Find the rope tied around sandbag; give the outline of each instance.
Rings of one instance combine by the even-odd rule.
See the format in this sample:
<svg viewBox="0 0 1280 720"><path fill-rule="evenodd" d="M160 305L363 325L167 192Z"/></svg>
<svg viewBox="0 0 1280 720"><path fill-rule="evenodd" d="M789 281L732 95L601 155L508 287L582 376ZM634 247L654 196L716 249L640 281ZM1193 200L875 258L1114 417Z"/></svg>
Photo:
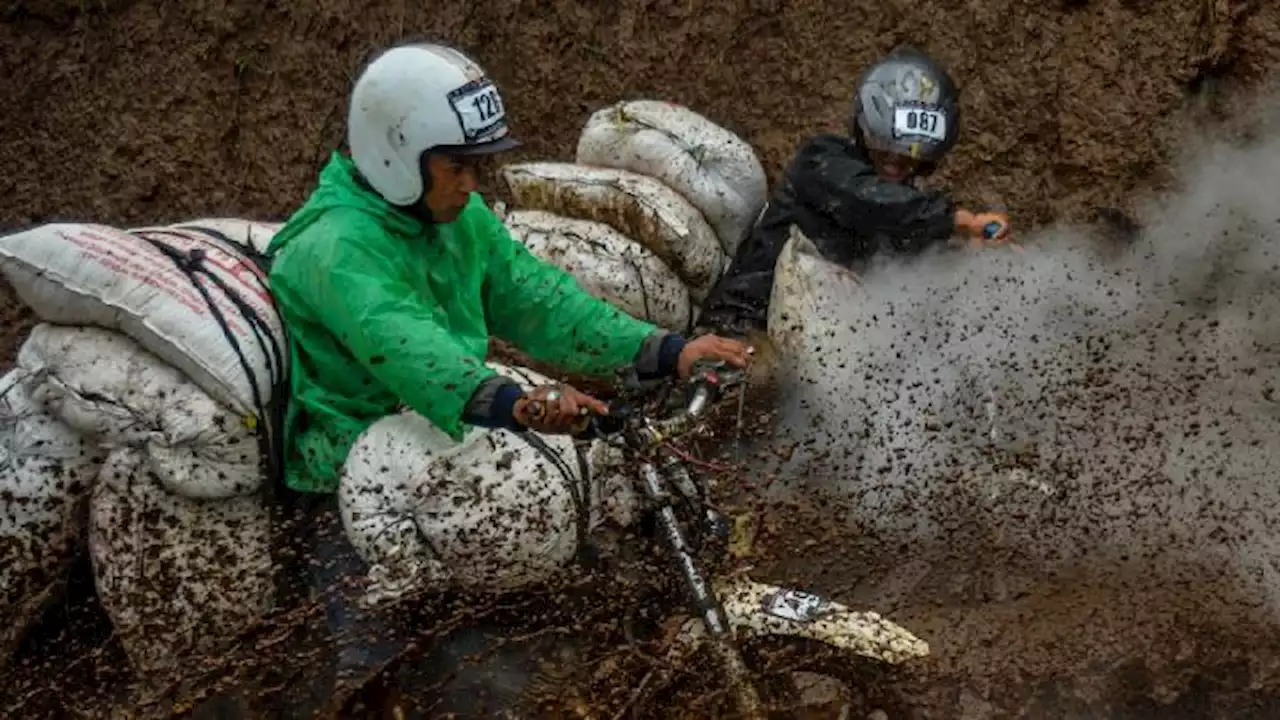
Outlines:
<svg viewBox="0 0 1280 720"><path fill-rule="evenodd" d="M253 425L268 475L273 481L281 479L284 471L283 423L285 402L288 398L288 373L282 343L275 338L267 321L252 305L224 280L207 267L208 252L203 248L195 248L185 251L152 236L167 235L192 240L192 236L174 229L156 228L131 233L147 242L173 262L175 267L187 277L201 297L234 353L247 378L252 395ZM223 312L200 277L205 278L222 292L248 326L266 361L271 386L265 392L245 351ZM206 235L225 244L230 254L253 264L265 274L269 269L269 260L251 246L243 246L216 229L191 225L182 228ZM281 333L287 332L281 324Z"/></svg>

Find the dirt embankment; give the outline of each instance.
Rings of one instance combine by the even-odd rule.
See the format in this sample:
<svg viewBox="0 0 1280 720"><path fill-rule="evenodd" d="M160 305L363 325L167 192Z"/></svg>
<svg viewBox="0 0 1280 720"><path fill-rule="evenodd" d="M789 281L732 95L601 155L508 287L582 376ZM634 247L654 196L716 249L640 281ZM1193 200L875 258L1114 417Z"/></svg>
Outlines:
<svg viewBox="0 0 1280 720"><path fill-rule="evenodd" d="M213 214L283 219L304 197L320 164L342 138L346 93L354 71L370 52L402 37L442 38L474 52L502 84L516 130L528 143L521 157L568 158L588 112L623 97L658 97L689 105L747 137L775 178L799 140L809 132L844 128L853 83L861 66L899 42L912 42L942 57L964 87L964 138L939 178L966 201L1005 204L1021 226L1093 216L1100 207L1126 207L1134 190L1166 183L1163 167L1190 119L1231 113L1217 98L1222 84L1252 83L1280 64L1280 7L1236 0L1166 0L1162 2L998 0L938 6L898 1L852 5L811 0L639 0L604 4L572 0L496 3L216 2L143 3L132 0L13 0L0 7L0 169L0 231L53 220L153 223ZM21 328L23 317L0 295L0 321ZM14 341L4 340L0 352L10 356Z"/></svg>
<svg viewBox="0 0 1280 720"><path fill-rule="evenodd" d="M473 52L501 82L516 130L527 142L524 158L567 158L589 111L624 97L653 96L687 104L749 138L774 178L805 133L845 127L853 83L862 65L900 42L912 42L942 57L964 87L964 139L940 177L964 200L1008 205L1021 225L1092 217L1098 208L1126 205L1134 190L1168 181L1161 171L1188 118L1225 113L1215 98L1222 81L1255 81L1280 63L1280 8L1235 0L1095 1L990 0L925 8L915 3L841 4L807 0L636 0L613 4L564 0L512 3L246 3L139 3L133 0L13 0L0 8L0 138L0 231L61 219L116 223L154 223L214 214L283 219L304 197L322 160L340 143L351 75L371 51L407 36L444 38ZM10 326L20 319L1 298L0 317ZM1189 102L1189 94L1207 91L1208 101Z"/></svg>
<svg viewBox="0 0 1280 720"><path fill-rule="evenodd" d="M1252 83L1280 64L1280 7L1234 0L1166 0L1155 4L1110 0L1001 0L930 6L898 1L852 5L811 0L639 0L604 4L572 0L496 3L289 2L136 2L132 0L13 0L0 8L0 169L0 231L53 220L154 223L214 214L283 219L304 197L320 164L341 140L351 75L369 53L401 37L443 38L475 53L501 83L516 131L528 142L521 158L569 158L581 125L592 110L625 97L658 97L689 105L743 135L756 147L774 178L801 137L818 130L844 128L853 83L861 66L899 42L914 43L942 57L963 85L965 124L962 142L938 178L966 201L1005 204L1022 227L1062 218L1088 219L1101 207L1125 207L1134 190L1166 183L1163 167L1189 119L1230 113L1216 98L1223 81ZM8 327L21 322L7 297L0 297L0 317Z"/></svg>
<svg viewBox="0 0 1280 720"><path fill-rule="evenodd" d="M401 36L447 38L476 54L502 83L516 130L529 141L524 156L567 158L589 111L623 97L653 96L687 104L746 136L775 176L800 138L818 129L843 127L855 77L862 65L899 42L912 42L937 54L951 67L964 88L964 138L942 176L962 197L1004 202L1023 224L1086 215L1098 205L1123 205L1130 190L1161 179L1160 170L1183 125L1188 90L1205 89L1217 77L1254 81L1280 62L1280 8L1228 0L1168 0L1158 3L1003 0L948 5L895 2L849 5L808 0L636 1L602 4L566 0L500 3L200 2L139 3L128 0L16 0L0 13L0 65L6 111L0 119L0 228L60 218L149 223L210 212L283 218L303 197L320 162L341 138L350 75L369 52Z"/></svg>

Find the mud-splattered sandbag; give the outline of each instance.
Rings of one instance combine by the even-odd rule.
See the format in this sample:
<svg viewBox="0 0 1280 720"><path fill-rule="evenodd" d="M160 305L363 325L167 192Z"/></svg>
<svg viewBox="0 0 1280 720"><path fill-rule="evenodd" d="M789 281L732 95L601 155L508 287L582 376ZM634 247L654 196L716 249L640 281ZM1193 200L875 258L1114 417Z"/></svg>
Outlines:
<svg viewBox="0 0 1280 720"><path fill-rule="evenodd" d="M93 491L90 506L89 545L98 595L133 666L147 679L167 681L189 664L190 658L215 655L242 631L273 608L274 590L269 508L260 494L216 500L194 500L172 493L149 468L142 450L122 448L110 452Z"/></svg>
<svg viewBox="0 0 1280 720"><path fill-rule="evenodd" d="M366 602L391 602L415 591L512 589L553 578L572 560L577 549L580 519L589 527L607 517L624 523L635 503L623 476L591 469L592 462L607 463L610 457L595 448L586 452L590 489L583 500L586 514L581 514L574 496L581 497L583 471L571 438L473 428L461 442L455 442L420 414L406 412L381 419L362 434L348 456L338 491L344 526L356 550L370 566ZM487 362L490 367L528 389L550 381L533 371Z"/></svg>
<svg viewBox="0 0 1280 720"><path fill-rule="evenodd" d="M656 178L680 193L703 214L714 228L725 253L732 258L766 202L767 178L763 168L750 144L702 115L682 106L663 101L637 100L621 102L595 112L587 121L578 142L576 160L580 164L624 169Z"/></svg>
<svg viewBox="0 0 1280 720"><path fill-rule="evenodd" d="M0 667L7 663L26 629L36 620L45 604L56 597L67 569L85 538L86 502L104 457L93 443L44 412L31 397L32 376L15 369L0 379L0 617L6 618L0 633Z"/></svg>
<svg viewBox="0 0 1280 720"><path fill-rule="evenodd" d="M687 288L677 275L647 248L631 241L609 226L598 222L568 218L537 210L520 210L507 213L504 221L515 238L529 249L532 254L572 274L587 292L616 306L632 316L680 332L687 332L691 321L692 305Z"/></svg>
<svg viewBox="0 0 1280 720"><path fill-rule="evenodd" d="M101 225L79 224L49 224L0 238L0 271L41 320L64 325L91 325L121 331L170 364L183 371L216 400L260 423L272 401L274 390L283 386L287 353L282 327L268 289L267 276L241 244L227 237L228 221L220 221L222 230L212 233L190 228L145 228L131 232ZM255 244L269 241L269 226L246 224L240 231Z"/></svg>
<svg viewBox="0 0 1280 720"><path fill-rule="evenodd" d="M768 335L774 346L784 356L797 360L821 345L833 323L839 326L841 304L830 301L834 298L844 299L859 292L857 277L851 272L824 259L814 245L796 226L792 226L789 239L780 253L776 264L767 322Z"/></svg>
<svg viewBox="0 0 1280 720"><path fill-rule="evenodd" d="M818 388L840 387L840 379L857 370L847 362L849 343L857 344L856 332L848 327L847 309L865 301L858 279L852 272L822 258L813 243L795 226L777 261L767 321L767 334L777 358L769 384L780 389L774 408L781 417L789 418L783 437L786 442L813 442L811 438L820 437L819 446L833 438L855 433L859 429L836 423L830 419L842 417L840 409L850 403L850 398L840 393L821 393Z"/></svg>
<svg viewBox="0 0 1280 720"><path fill-rule="evenodd" d="M127 447L138 450L143 465L168 491L192 499L216 499L256 493L262 486L261 454L257 438L237 414L217 403L183 374L120 333L93 327L74 327L37 324L19 352L18 366L40 379L32 389L33 396L61 421L110 448Z"/></svg>
<svg viewBox="0 0 1280 720"><path fill-rule="evenodd" d="M542 210L566 217L602 222L654 252L686 283L694 300L700 302L727 266L727 258L713 229L699 210L677 192L660 181L631 171L566 163L539 162L514 164L503 167L502 175L513 196L513 209Z"/></svg>

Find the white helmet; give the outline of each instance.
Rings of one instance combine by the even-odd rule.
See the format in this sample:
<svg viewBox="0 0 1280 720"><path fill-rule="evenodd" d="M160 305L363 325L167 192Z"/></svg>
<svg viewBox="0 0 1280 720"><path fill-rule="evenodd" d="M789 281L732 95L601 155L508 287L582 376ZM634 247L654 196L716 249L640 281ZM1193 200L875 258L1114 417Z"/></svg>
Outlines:
<svg viewBox="0 0 1280 720"><path fill-rule="evenodd" d="M424 193L421 158L430 149L453 154L484 154L511 149L520 144L509 135L503 102L496 87L474 61L454 49L435 44L417 43L390 48L371 62L356 81L350 101L347 138L354 163L367 182L387 201L400 207L417 202Z"/></svg>

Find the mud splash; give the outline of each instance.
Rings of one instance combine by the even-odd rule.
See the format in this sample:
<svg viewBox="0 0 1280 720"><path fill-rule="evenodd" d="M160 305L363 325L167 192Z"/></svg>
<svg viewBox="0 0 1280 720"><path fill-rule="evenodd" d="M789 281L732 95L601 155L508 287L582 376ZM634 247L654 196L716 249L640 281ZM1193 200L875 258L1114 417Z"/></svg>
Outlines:
<svg viewBox="0 0 1280 720"><path fill-rule="evenodd" d="M1249 716L1279 689L1277 646L1263 639L1280 616L1280 442L1280 402L1275 388L1280 334L1280 211L1273 200L1280 177L1280 135L1266 122L1263 133L1242 147L1216 141L1187 152L1182 191L1147 205L1136 237L1123 247L1104 247L1080 229L1059 228L1025 239L1025 249L939 254L907 264L886 264L820 299L800 339L819 359L795 370L781 417L781 440L796 444L788 459L772 463L774 500L821 492L842 510L815 513L832 532L823 538L776 538L785 547L804 542L803 560L774 567L782 575L892 612L933 644L937 656L911 685L937 717L1168 717Z"/></svg>

